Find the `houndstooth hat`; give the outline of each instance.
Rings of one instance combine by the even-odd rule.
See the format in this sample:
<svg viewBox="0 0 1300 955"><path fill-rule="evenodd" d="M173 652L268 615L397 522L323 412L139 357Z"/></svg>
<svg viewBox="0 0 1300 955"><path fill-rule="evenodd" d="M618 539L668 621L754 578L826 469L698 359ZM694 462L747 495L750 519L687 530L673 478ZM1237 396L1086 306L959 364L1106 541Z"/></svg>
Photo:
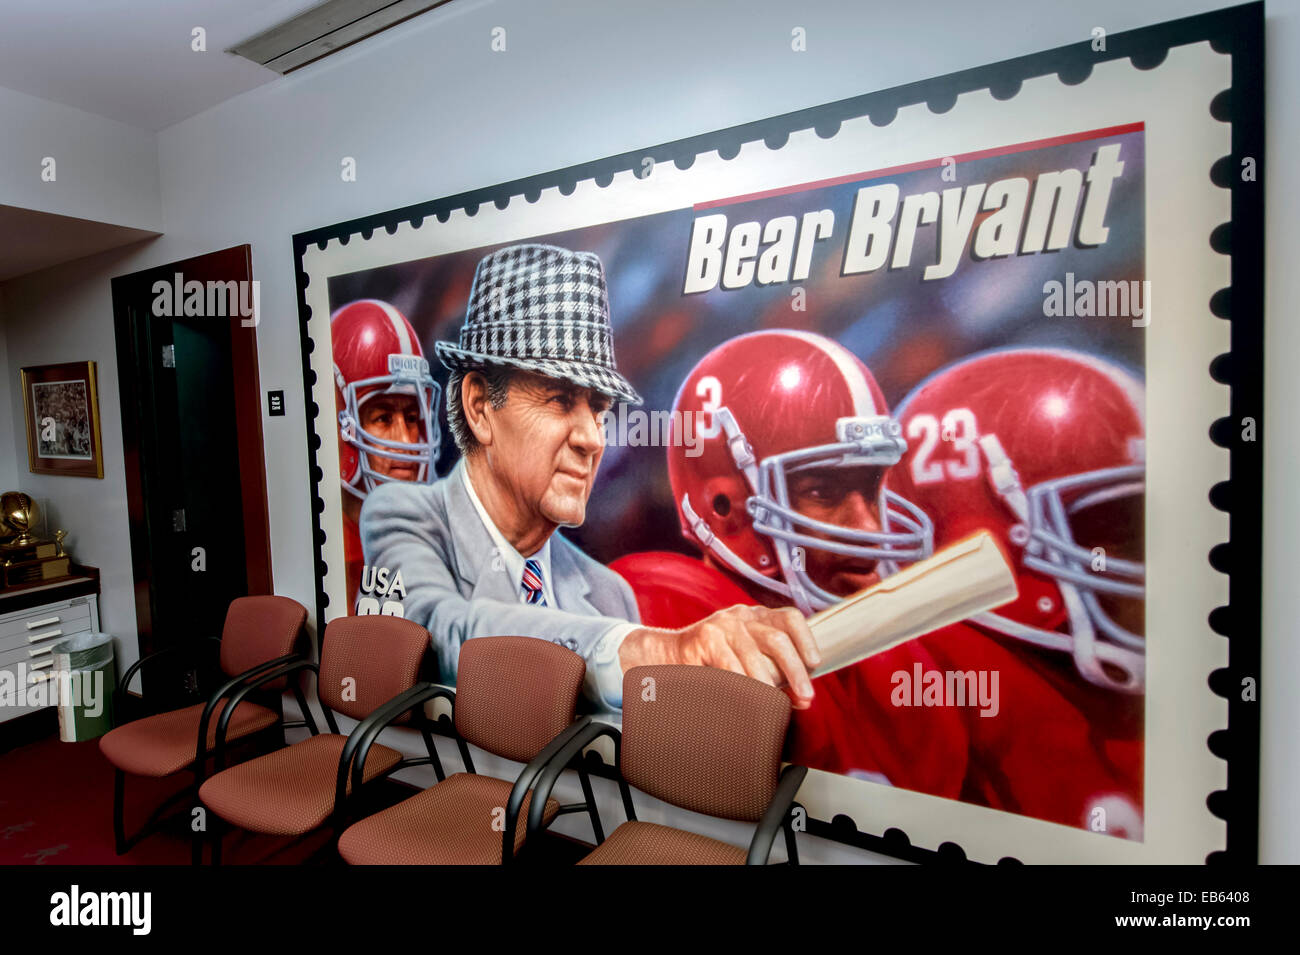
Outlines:
<svg viewBox="0 0 1300 955"><path fill-rule="evenodd" d="M529 243L499 249L480 260L475 273L465 320L460 331L459 347L447 342L436 342L436 354L450 370L478 369L487 364L505 365L582 385L618 400L640 405L642 399L615 366L605 277L600 259L592 252L576 252L553 246Z"/></svg>

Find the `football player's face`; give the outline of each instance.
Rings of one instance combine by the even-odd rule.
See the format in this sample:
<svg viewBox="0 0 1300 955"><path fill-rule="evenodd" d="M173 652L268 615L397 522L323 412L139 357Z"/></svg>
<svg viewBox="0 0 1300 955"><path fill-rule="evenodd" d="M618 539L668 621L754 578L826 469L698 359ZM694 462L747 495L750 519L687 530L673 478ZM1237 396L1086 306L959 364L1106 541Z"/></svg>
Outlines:
<svg viewBox="0 0 1300 955"><path fill-rule="evenodd" d="M390 441L413 444L423 441L418 402L415 397L408 395L376 395L363 403L360 413L361 428L372 436ZM369 465L376 473L392 480L413 481L418 479L419 461L414 459L409 463L387 455L367 454ZM393 452L399 454L418 454L412 452Z"/></svg>
<svg viewBox="0 0 1300 955"><path fill-rule="evenodd" d="M828 467L795 472L787 476L792 508L811 519L858 531L876 532L880 530L877 503L883 469L878 467ZM805 547L803 553L804 570L819 587L839 596L849 596L879 581L875 560L832 553L824 550ZM810 537L825 537L817 531L804 530Z"/></svg>
<svg viewBox="0 0 1300 955"><path fill-rule="evenodd" d="M556 525L580 526L585 519L585 508L605 446L601 416L610 405L609 399L589 389L540 375L520 374L512 379L505 405L487 412L492 417L492 442L488 453L494 472L506 476L520 512L535 514Z"/></svg>

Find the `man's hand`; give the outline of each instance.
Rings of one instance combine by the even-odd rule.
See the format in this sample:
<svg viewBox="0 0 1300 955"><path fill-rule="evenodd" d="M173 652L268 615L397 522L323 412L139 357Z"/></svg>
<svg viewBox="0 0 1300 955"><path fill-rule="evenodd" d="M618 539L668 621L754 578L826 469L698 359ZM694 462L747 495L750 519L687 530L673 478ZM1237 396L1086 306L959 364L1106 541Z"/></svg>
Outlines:
<svg viewBox="0 0 1300 955"><path fill-rule="evenodd" d="M771 609L758 606L737 605L715 613L679 631L643 628L628 633L620 648L620 662L624 671L639 665L675 663L712 666L749 676L775 687L788 686L795 709L806 709L811 703L813 691L809 672L821 662L813 636L804 617L794 608Z"/></svg>

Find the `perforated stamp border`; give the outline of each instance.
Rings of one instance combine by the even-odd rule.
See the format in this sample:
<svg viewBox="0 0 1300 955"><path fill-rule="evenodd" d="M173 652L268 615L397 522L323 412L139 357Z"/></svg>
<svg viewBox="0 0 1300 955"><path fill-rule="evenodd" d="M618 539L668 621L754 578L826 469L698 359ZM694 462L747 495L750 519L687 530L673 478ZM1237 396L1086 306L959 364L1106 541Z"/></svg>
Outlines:
<svg viewBox="0 0 1300 955"><path fill-rule="evenodd" d="M1171 369L1198 398L1191 413L1203 414L1204 444L1175 450L1202 464L1189 479L1204 485L1201 507L1187 516L1206 564L1183 585L1193 605L1206 604L1199 629L1228 639L1192 639L1193 652L1179 664L1203 681L1204 697L1187 696L1189 682L1164 702L1149 690L1147 748L1147 839L1136 845L992 810L822 773L812 773L799 798L810 811L810 833L914 860L1138 862L1257 861L1261 487L1263 384L1263 4L1257 3L1107 37L1102 51L1091 41L808 109L303 233L294 236L317 566L316 620L325 622L342 547L325 532L337 522L319 459L332 460L337 440L331 412L316 422L332 384L312 369L329 350L326 278L331 275L750 192L736 175L752 167L759 181L781 186L776 155L802 149L813 160L799 167L802 182L823 178L817 170L835 168L832 145L869 130L932 129L949 144L935 155L963 153L950 134L966 111L985 111L999 123L996 144L1034 139L1014 133L1009 117L1052 83L1056 101L1077 110L1096 98L1114 107L1114 87L1140 92L1183 70L1173 110L1206 123L1195 143L1167 142L1166 148L1192 152L1170 162L1204 161L1193 189L1203 205L1196 263L1214 283L1187 289L1184 352ZM1153 767L1151 711L1187 718L1187 744L1201 753ZM1154 146L1148 160L1147 180L1165 173L1159 166L1162 117L1127 113L1124 121L1145 121ZM1167 211L1148 197L1148 258L1157 260ZM1102 127L1107 123L1057 118L1056 132ZM908 139L916 158L928 158L924 145ZM1244 440L1246 418L1254 422L1253 440ZM597 755L588 754L594 769L609 771ZM1256 170L1252 179L1241 172L1249 159ZM1200 705L1180 712L1187 698ZM1149 405L1159 405L1149 382ZM1223 212L1206 221L1204 209Z"/></svg>

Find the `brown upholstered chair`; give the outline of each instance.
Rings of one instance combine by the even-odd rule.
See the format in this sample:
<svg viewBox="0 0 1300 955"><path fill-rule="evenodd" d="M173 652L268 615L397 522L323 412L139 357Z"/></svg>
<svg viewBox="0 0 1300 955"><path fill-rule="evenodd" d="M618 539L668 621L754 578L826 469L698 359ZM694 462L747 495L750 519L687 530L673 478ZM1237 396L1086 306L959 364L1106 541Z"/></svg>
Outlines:
<svg viewBox="0 0 1300 955"><path fill-rule="evenodd" d="M766 865L777 830L784 831L789 863L798 864L791 809L795 795L808 769L792 765L781 771L781 754L790 716L790 703L783 692L746 676L705 666L661 665L631 668L625 675L622 731L593 721L561 748L535 784L534 800L546 799L559 773L595 740L605 735L613 740L621 795L628 820L603 841L578 864L697 865L701 864ZM747 850L696 833L637 820L628 783L662 801L708 815L759 824ZM528 822L529 831L542 822L531 813Z"/></svg>
<svg viewBox="0 0 1300 955"><path fill-rule="evenodd" d="M229 605L221 639L209 638L176 645L141 658L127 670L116 692L115 711L122 715L128 686L138 670L161 659L219 646L219 666L226 679L209 697L208 702L140 718L111 730L98 741L102 752L115 768L114 829L116 851L120 856L157 828L167 809L182 799L192 799L202 779L207 759L216 746L217 720L226 715L226 740L252 739L255 735L282 727L276 710L249 700L226 712L227 699L244 680L298 657L293 652L302 635L307 611L295 600L280 596L264 595L237 598ZM124 804L126 775L163 778L189 768L196 780L157 809L141 829L128 838L125 831Z"/></svg>
<svg viewBox="0 0 1300 955"><path fill-rule="evenodd" d="M362 726L355 728L349 738L340 734L332 710L360 721L394 698L407 693L416 683L422 661L431 643L429 632L415 622L394 616L366 615L337 618L328 624L322 644L319 666L308 661L293 661L250 680L232 696L232 704L262 681L273 680L305 669L317 674L317 694L330 732L319 734L219 772L201 785L199 798L217 819L208 819L213 865L221 864L222 822L254 832L283 836L301 836L341 818L348 793L404 767L431 763L440 781L444 776L428 725L420 712L418 720L429 756L405 760L400 752L381 745L373 746L364 774L353 786L347 774Z"/></svg>
<svg viewBox="0 0 1300 955"><path fill-rule="evenodd" d="M394 716L439 696L452 702L456 740L467 772L458 773L392 807L357 822L344 831L338 843L339 854L350 864L500 864L513 861L525 841L524 823L530 804L529 786L554 753L591 719L574 715L585 672L585 662L578 654L538 637L477 637L464 643L459 654L456 691L427 683L374 717L358 750L352 768L354 782L374 757L373 739ZM509 760L528 763L514 782L475 773L467 742ZM598 832L600 825L586 770L580 770L585 802L564 806L549 798L539 810L538 831L562 813L588 811Z"/></svg>

